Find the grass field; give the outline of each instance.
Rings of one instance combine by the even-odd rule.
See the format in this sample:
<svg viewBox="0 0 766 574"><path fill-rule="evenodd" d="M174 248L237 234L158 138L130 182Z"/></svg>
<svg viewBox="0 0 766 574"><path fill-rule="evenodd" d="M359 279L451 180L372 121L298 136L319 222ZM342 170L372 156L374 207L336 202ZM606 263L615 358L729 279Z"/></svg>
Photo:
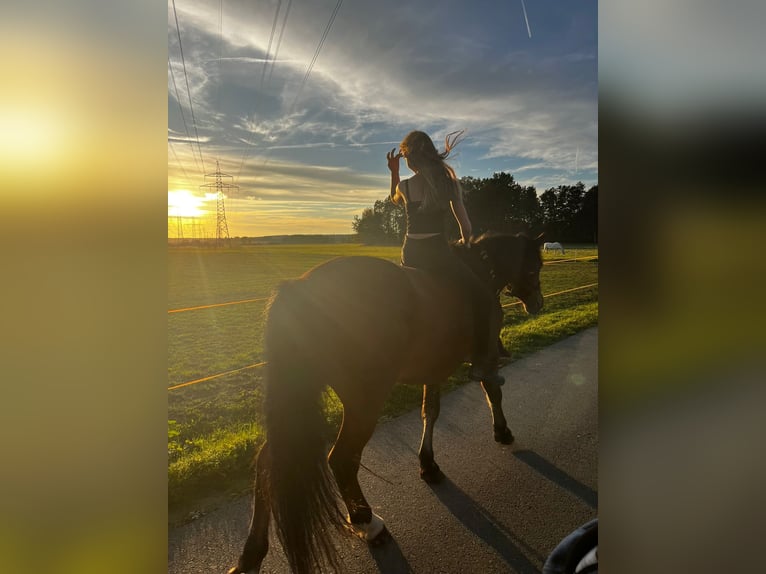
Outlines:
<svg viewBox="0 0 766 574"><path fill-rule="evenodd" d="M373 247L349 244L247 246L234 249L170 248L168 256L169 281L168 310L175 310L256 299L250 302L168 313L168 387L230 371L234 373L168 391L168 412L169 500L171 520L180 520L191 511L204 508L212 498L243 492L249 484L251 463L263 432L257 420L262 397L261 368L244 368L263 361L262 334L266 299L281 280L297 276L318 264L335 256L368 255L399 262L399 247ZM515 360L598 322L597 286L547 297L544 310L538 317L528 317L512 299L503 298L505 321L501 337ZM598 260L560 261L598 255L593 246L572 247L565 255L546 253L541 279L544 295L598 282ZM421 387L396 387L384 411L383 418L395 416L420 405ZM327 417L334 425L340 423L340 406L331 393L327 396ZM464 383L464 370L460 370L451 378L450 386Z"/></svg>

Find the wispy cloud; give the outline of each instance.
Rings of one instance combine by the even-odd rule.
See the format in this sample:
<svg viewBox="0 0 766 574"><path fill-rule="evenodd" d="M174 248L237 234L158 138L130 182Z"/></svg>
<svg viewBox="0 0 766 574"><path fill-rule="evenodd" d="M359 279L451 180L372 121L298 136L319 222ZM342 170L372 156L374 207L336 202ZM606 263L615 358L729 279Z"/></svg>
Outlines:
<svg viewBox="0 0 766 574"><path fill-rule="evenodd" d="M178 6L189 81L205 162L217 159L238 177L242 196L321 200L330 193L337 202L374 201L387 193L386 148L395 147L410 129L425 129L439 144L446 132L465 128L470 136L459 148L453 162L462 172L483 176L517 165L518 179L545 186L577 175L597 180L597 136L596 19L595 2L566 5L554 15L536 17L535 44L524 0L522 6L528 36L509 33L508 22L518 21L518 5L502 5L491 11L471 10L463 1L445 0L437 6L428 0L389 4L344 4L297 102L297 95L335 2L295 4L280 42L280 58L262 83L275 7L235 0L223 4L223 46L218 28L220 3L191 0ZM176 145L169 164L169 186L197 173L190 145ZM190 143L174 94L169 94L169 142ZM178 82L183 76L173 24L168 33L171 63ZM179 106L188 110L188 94L181 89ZM390 30L398 30L393 42Z"/></svg>

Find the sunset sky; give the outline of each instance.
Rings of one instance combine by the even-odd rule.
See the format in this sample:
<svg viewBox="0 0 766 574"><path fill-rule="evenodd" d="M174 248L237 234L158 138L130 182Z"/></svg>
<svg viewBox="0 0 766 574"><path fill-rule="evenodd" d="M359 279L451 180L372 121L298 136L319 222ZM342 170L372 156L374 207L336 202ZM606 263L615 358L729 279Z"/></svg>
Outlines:
<svg viewBox="0 0 766 574"><path fill-rule="evenodd" d="M238 188L227 192L226 209L230 236L306 233L351 233L352 217L388 194L389 178L385 156L413 128L429 132L440 147L447 132L465 129L465 138L450 161L460 176L487 177L498 171L510 172L522 185L534 185L540 193L549 187L581 181L590 186L597 183L597 1L508 0L375 2L324 0L211 1L178 0L168 3L168 235L175 238L180 221L186 235L215 236L216 197L209 186L217 165ZM402 175L410 174L402 161Z"/></svg>

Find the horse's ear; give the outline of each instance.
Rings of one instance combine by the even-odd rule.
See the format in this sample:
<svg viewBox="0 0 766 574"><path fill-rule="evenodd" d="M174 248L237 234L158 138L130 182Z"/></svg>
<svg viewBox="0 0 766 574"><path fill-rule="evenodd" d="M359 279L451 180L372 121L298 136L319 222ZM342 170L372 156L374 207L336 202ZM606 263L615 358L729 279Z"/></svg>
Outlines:
<svg viewBox="0 0 766 574"><path fill-rule="evenodd" d="M539 246L542 246L544 242L545 238L545 236L544 232L543 232L534 239L535 243Z"/></svg>

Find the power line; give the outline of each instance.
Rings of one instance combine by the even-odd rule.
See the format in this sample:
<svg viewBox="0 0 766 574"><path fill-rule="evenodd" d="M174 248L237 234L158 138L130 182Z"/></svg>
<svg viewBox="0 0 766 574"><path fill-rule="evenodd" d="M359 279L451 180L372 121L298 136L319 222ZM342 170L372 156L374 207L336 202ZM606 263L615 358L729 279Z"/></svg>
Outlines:
<svg viewBox="0 0 766 574"><path fill-rule="evenodd" d="M332 26L339 10L344 0L338 0L338 1L328 23L309 66L304 76L290 110L291 113L301 95L307 80L310 75L317 60L320 52Z"/></svg>
<svg viewBox="0 0 766 574"><path fill-rule="evenodd" d="M218 24L219 40L219 47L217 63L218 76L218 80L216 84L216 91L215 102L220 108L220 89L222 81L222 71L221 64L223 49L223 0L220 0L219 9L219 20Z"/></svg>
<svg viewBox="0 0 766 574"><path fill-rule="evenodd" d="M269 56L278 20L279 13L281 9L282 0L278 0L278 2L276 10L268 44L264 60L264 65L262 71L260 82L261 87L263 87L264 80L266 69L268 66L269 60Z"/></svg>
<svg viewBox="0 0 766 574"><path fill-rule="evenodd" d="M180 99L173 69L170 58L168 55L168 65L174 89L176 101L177 101L181 115L187 139L192 149L192 155L198 170L200 169L199 163L196 157L193 143L183 109Z"/></svg>
<svg viewBox="0 0 766 574"><path fill-rule="evenodd" d="M343 2L343 0L338 0L338 1L333 11L323 34L316 49L313 57L302 80L293 102L288 111L287 115L292 114L316 62L336 17ZM263 163L263 167L268 163L270 152L272 148L269 149Z"/></svg>
<svg viewBox="0 0 766 574"><path fill-rule="evenodd" d="M168 143L172 153L177 163L181 168L183 172L185 180L189 183L191 181L182 162L180 160L176 152L172 141L168 139Z"/></svg>
<svg viewBox="0 0 766 574"><path fill-rule="evenodd" d="M175 0L172 1L174 16L179 44L179 49L181 57L189 102L193 126L194 128L196 140L201 162L202 162L202 169L203 175L205 170L204 163L204 159L202 155L195 115L194 114L191 92L189 84L182 44L179 22L178 21Z"/></svg>
<svg viewBox="0 0 766 574"><path fill-rule="evenodd" d="M271 66L269 70L269 75L267 79L267 83L270 82L281 45L292 4L292 0L288 0L288 2L283 19L274 55L271 62ZM245 162L248 157L253 146L253 142L248 140L247 144L238 168L234 182L238 182ZM279 13L278 9L274 19L276 24L276 17ZM274 26L272 29L272 37L274 30ZM261 86L263 86L263 80L261 80ZM271 38L269 44L269 49L271 44Z"/></svg>
<svg viewBox="0 0 766 574"><path fill-rule="evenodd" d="M277 44L273 58L271 67L269 71L269 76L267 80L270 81L279 52L285 29L292 4L292 0L288 0L288 4L285 13Z"/></svg>

